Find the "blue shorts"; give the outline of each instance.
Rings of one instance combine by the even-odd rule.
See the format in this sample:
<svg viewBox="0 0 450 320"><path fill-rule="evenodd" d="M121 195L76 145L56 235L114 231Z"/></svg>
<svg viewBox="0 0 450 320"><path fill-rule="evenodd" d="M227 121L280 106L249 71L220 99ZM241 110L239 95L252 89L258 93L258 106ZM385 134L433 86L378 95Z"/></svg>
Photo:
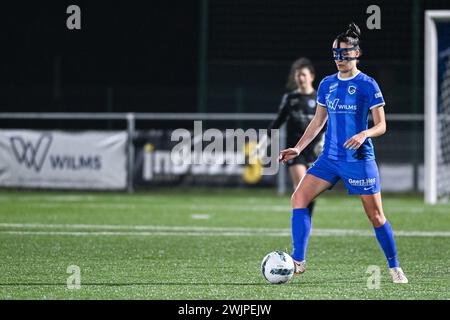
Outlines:
<svg viewBox="0 0 450 320"><path fill-rule="evenodd" d="M331 189L341 178L347 189L349 194L374 194L380 192L381 188L380 183L378 168L375 160L349 162L332 160L321 155L307 171L307 173L327 181L332 184Z"/></svg>

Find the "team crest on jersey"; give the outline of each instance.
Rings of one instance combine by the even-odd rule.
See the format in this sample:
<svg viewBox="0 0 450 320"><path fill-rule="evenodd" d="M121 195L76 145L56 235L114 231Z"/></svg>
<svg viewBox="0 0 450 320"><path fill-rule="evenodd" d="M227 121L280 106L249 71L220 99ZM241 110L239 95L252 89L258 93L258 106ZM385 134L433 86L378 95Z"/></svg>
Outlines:
<svg viewBox="0 0 450 320"><path fill-rule="evenodd" d="M297 99L291 99L290 101L290 105L293 106L297 104L298 104L299 100L300 99L295 98Z"/></svg>
<svg viewBox="0 0 450 320"><path fill-rule="evenodd" d="M356 87L351 85L351 86L348 87L348 93L352 95L353 94L356 92Z"/></svg>
<svg viewBox="0 0 450 320"><path fill-rule="evenodd" d="M316 104L315 100L313 99L309 99L308 101L308 105L310 108L314 108Z"/></svg>

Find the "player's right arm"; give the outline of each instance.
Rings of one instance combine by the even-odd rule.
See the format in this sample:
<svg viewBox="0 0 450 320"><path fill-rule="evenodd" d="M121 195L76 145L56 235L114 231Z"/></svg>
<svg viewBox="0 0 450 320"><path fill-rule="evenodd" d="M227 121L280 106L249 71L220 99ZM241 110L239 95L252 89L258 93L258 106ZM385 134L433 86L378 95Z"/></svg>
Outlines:
<svg viewBox="0 0 450 320"><path fill-rule="evenodd" d="M281 151L279 157L279 161L284 163L293 158L297 157L314 139L320 132L324 126L328 118L327 110L323 105L318 104L316 109L316 113L302 136L298 142L293 148L289 148Z"/></svg>

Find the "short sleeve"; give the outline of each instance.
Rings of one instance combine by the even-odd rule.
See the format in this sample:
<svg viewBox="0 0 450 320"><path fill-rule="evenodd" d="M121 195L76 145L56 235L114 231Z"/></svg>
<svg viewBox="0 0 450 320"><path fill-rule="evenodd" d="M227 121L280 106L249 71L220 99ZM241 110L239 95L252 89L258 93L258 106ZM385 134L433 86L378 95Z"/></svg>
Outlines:
<svg viewBox="0 0 450 320"><path fill-rule="evenodd" d="M367 104L369 109L374 109L372 108L383 106L385 103L382 93L377 83L374 79L370 79L368 83L367 89L368 97L368 102Z"/></svg>
<svg viewBox="0 0 450 320"><path fill-rule="evenodd" d="M324 82L324 80L322 80L319 85L318 91L317 94L317 104L324 106L326 106L326 101L325 94L327 89L326 86Z"/></svg>

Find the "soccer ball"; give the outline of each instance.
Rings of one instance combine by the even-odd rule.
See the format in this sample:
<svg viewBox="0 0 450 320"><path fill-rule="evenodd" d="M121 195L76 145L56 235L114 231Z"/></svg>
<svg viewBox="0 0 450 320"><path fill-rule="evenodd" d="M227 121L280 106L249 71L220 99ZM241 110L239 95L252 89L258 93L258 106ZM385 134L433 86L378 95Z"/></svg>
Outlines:
<svg viewBox="0 0 450 320"><path fill-rule="evenodd" d="M266 255L263 260L261 264L261 271L265 279L269 282L273 284L279 284L284 283L291 279L293 275L294 271L294 262L290 255L284 252L280 251L275 251Z"/></svg>

